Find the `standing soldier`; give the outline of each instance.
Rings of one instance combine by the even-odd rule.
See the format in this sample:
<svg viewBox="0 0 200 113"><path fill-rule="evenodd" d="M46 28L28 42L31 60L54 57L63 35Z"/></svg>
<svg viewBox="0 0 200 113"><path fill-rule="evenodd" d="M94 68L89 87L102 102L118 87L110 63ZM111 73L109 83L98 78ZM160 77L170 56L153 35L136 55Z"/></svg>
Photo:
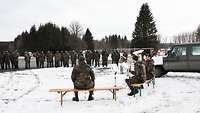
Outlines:
<svg viewBox="0 0 200 113"><path fill-rule="evenodd" d="M36 50L35 56L36 60L36 65L38 69L40 65L39 61L40 53L37 51Z"/></svg>
<svg viewBox="0 0 200 113"><path fill-rule="evenodd" d="M14 69L15 68L14 63L14 52L12 52L9 56L11 64L11 68Z"/></svg>
<svg viewBox="0 0 200 113"><path fill-rule="evenodd" d="M80 50L78 53L78 59L82 56L84 56L82 51Z"/></svg>
<svg viewBox="0 0 200 113"><path fill-rule="evenodd" d="M107 50L103 50L102 53L102 64L103 68L105 65L107 68L108 63L108 59L109 53L108 54Z"/></svg>
<svg viewBox="0 0 200 113"><path fill-rule="evenodd" d="M19 53L16 51L14 51L13 55L13 59L14 67L15 69L19 69L18 62Z"/></svg>
<svg viewBox="0 0 200 113"><path fill-rule="evenodd" d="M111 54L112 64L114 63L115 57L115 51L113 50Z"/></svg>
<svg viewBox="0 0 200 113"><path fill-rule="evenodd" d="M93 49L91 52L91 64L93 67L95 60L95 51Z"/></svg>
<svg viewBox="0 0 200 113"><path fill-rule="evenodd" d="M63 54L63 64L65 68L66 66L69 67L69 55L68 51L64 51L66 52Z"/></svg>
<svg viewBox="0 0 200 113"><path fill-rule="evenodd" d="M120 57L120 53L116 50L115 52L116 54L116 61L115 62L117 65L118 67Z"/></svg>
<svg viewBox="0 0 200 113"><path fill-rule="evenodd" d="M0 51L0 63L2 71L4 68L3 55L2 51L1 53Z"/></svg>
<svg viewBox="0 0 200 113"><path fill-rule="evenodd" d="M6 71L8 69L10 69L10 55L8 51L5 51L4 57L5 67Z"/></svg>
<svg viewBox="0 0 200 113"><path fill-rule="evenodd" d="M50 51L48 51L46 56L47 58L47 68L50 67L51 63L50 65L50 56L51 58L50 54L51 55Z"/></svg>
<svg viewBox="0 0 200 113"><path fill-rule="evenodd" d="M92 53L90 50L87 50L85 54L86 61L89 66L91 66Z"/></svg>
<svg viewBox="0 0 200 113"><path fill-rule="evenodd" d="M118 67L118 65L120 57L120 53L116 50L114 50L111 55L112 61L112 63L116 63Z"/></svg>
<svg viewBox="0 0 200 113"><path fill-rule="evenodd" d="M55 56L55 67L59 67L60 65L61 56L59 52L60 51L56 51Z"/></svg>
<svg viewBox="0 0 200 113"><path fill-rule="evenodd" d="M60 66L63 66L64 56L63 57L64 54L62 50L60 54L61 57L60 62Z"/></svg>
<svg viewBox="0 0 200 113"><path fill-rule="evenodd" d="M76 66L77 54L74 50L73 50L71 54L71 58L72 66L71 64L72 67Z"/></svg>
<svg viewBox="0 0 200 113"><path fill-rule="evenodd" d="M96 66L100 67L99 61L100 59L100 53L96 50L94 54L95 60L95 68Z"/></svg>
<svg viewBox="0 0 200 113"><path fill-rule="evenodd" d="M50 59L49 57L50 61L50 67L51 67L55 66L53 64L53 54L54 53L50 52Z"/></svg>
<svg viewBox="0 0 200 113"><path fill-rule="evenodd" d="M30 61L31 57L26 50L24 54L25 60L25 69L30 69Z"/></svg>
<svg viewBox="0 0 200 113"><path fill-rule="evenodd" d="M44 52L42 51L41 51L39 60L40 64L40 68L44 68L45 56Z"/></svg>

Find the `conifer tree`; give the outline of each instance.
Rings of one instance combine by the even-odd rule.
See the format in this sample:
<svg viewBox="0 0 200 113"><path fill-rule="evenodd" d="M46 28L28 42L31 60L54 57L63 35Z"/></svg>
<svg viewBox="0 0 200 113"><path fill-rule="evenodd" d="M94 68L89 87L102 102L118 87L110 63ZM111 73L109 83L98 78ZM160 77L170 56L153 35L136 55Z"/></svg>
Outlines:
<svg viewBox="0 0 200 113"><path fill-rule="evenodd" d="M83 39L86 43L87 49L90 50L94 50L94 43L92 34L88 28L87 29L85 35L84 34Z"/></svg>
<svg viewBox="0 0 200 113"><path fill-rule="evenodd" d="M135 29L132 35L133 38L131 43L131 47L136 48L156 48L159 42L157 38L157 31L156 27L155 22L153 19L152 13L151 12L147 3L146 3L144 4L143 4L140 10L139 15L137 18L137 20L135 24Z"/></svg>

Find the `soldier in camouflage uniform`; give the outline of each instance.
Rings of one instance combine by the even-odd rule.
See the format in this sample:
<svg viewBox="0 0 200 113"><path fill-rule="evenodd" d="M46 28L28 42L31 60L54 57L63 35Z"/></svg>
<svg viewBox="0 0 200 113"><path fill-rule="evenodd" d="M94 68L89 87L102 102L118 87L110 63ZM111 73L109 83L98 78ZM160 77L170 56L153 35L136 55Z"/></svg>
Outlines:
<svg viewBox="0 0 200 113"><path fill-rule="evenodd" d="M50 67L50 51L47 51L46 58L47 56L47 67Z"/></svg>
<svg viewBox="0 0 200 113"><path fill-rule="evenodd" d="M93 66L95 62L95 51L93 51L95 50L91 51L91 65Z"/></svg>
<svg viewBox="0 0 200 113"><path fill-rule="evenodd" d="M5 67L6 71L8 69L10 69L10 53L7 51L5 51L4 58Z"/></svg>
<svg viewBox="0 0 200 113"><path fill-rule="evenodd" d="M68 52L69 51L65 51L63 55L63 63L64 67L69 67L69 56L70 56Z"/></svg>
<svg viewBox="0 0 200 113"><path fill-rule="evenodd" d="M96 50L94 54L95 60L95 68L96 66L100 67L99 60L100 62L100 53Z"/></svg>
<svg viewBox="0 0 200 113"><path fill-rule="evenodd" d="M146 80L150 80L150 79L154 78L155 74L155 70L154 63L153 59L152 59L149 57L147 57L146 64Z"/></svg>
<svg viewBox="0 0 200 113"><path fill-rule="evenodd" d="M44 68L45 56L44 52L42 51L41 51L39 59L40 64L40 68Z"/></svg>
<svg viewBox="0 0 200 113"><path fill-rule="evenodd" d="M20 52L16 51L14 53L14 61L15 69L19 69L18 62L19 53Z"/></svg>
<svg viewBox="0 0 200 113"><path fill-rule="evenodd" d="M64 62L64 55L63 57L64 53L62 50L60 54L61 55L60 64L60 66L63 66L64 65L63 60Z"/></svg>
<svg viewBox="0 0 200 113"><path fill-rule="evenodd" d="M9 56L11 64L11 68L14 69L15 68L14 63L14 52L12 52Z"/></svg>
<svg viewBox="0 0 200 113"><path fill-rule="evenodd" d="M0 63L2 71L4 68L3 55L2 51L1 53L0 51Z"/></svg>
<svg viewBox="0 0 200 113"><path fill-rule="evenodd" d="M91 69L89 65L86 64L85 59L83 56L79 58L79 65L75 66L72 72L71 78L73 82L75 90L76 89L87 89L94 88L95 84L95 78L93 70ZM88 100L89 101L94 99L92 95L93 95L93 91L89 91L89 95ZM73 92L75 93L75 97L73 97L73 101L79 101L78 94L78 92Z"/></svg>
<svg viewBox="0 0 200 113"><path fill-rule="evenodd" d="M120 53L116 50L114 50L111 55L112 61L112 63L116 63L118 67L118 65L120 57Z"/></svg>
<svg viewBox="0 0 200 113"><path fill-rule="evenodd" d="M36 65L38 69L40 65L39 62L40 53L37 51L36 51L35 55L34 55L36 59Z"/></svg>
<svg viewBox="0 0 200 113"><path fill-rule="evenodd" d="M92 54L93 53L89 50L87 50L85 54L87 64L90 66L91 66Z"/></svg>
<svg viewBox="0 0 200 113"><path fill-rule="evenodd" d="M78 53L78 59L82 56L84 56L82 51L80 50Z"/></svg>
<svg viewBox="0 0 200 113"><path fill-rule="evenodd" d="M108 54L107 50L103 50L102 53L102 64L103 68L105 65L107 68L108 63L108 59L109 53Z"/></svg>
<svg viewBox="0 0 200 113"><path fill-rule="evenodd" d="M76 66L77 54L74 50L71 52L71 60L72 66L71 64L72 67Z"/></svg>
<svg viewBox="0 0 200 113"><path fill-rule="evenodd" d="M55 57L55 67L59 67L60 65L61 55L58 50L57 52L56 50Z"/></svg>
<svg viewBox="0 0 200 113"><path fill-rule="evenodd" d="M138 57L137 56L133 56L133 60L137 61L134 63L134 71L131 71L130 69L130 73L134 75L135 76L133 76L129 79L125 79L125 81L131 90L131 92L127 94L130 96L134 95L134 94L138 93L138 89L131 86L131 84L138 83L144 83L146 79L146 70L145 65L143 61L138 61Z"/></svg>
<svg viewBox="0 0 200 113"><path fill-rule="evenodd" d="M50 52L49 57L50 67L53 67L53 54L54 53Z"/></svg>
<svg viewBox="0 0 200 113"><path fill-rule="evenodd" d="M18 61L19 53L17 51L13 51L15 52L12 52L10 59L11 59L12 69L18 69Z"/></svg>
<svg viewBox="0 0 200 113"><path fill-rule="evenodd" d="M30 61L31 57L27 51L26 50L24 54L25 60L25 69L30 69Z"/></svg>

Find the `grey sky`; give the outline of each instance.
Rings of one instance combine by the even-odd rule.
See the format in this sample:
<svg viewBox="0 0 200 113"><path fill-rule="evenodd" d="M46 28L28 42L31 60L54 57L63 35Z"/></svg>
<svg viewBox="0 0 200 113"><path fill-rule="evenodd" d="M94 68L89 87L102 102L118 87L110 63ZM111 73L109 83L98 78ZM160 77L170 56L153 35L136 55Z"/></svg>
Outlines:
<svg viewBox="0 0 200 113"><path fill-rule="evenodd" d="M29 30L31 26L35 24L37 28L41 24L52 22L60 26L68 27L72 21L78 21L83 27L85 32L86 28L89 28L93 35L95 39L100 39L107 35L115 34L126 35L131 40L131 35L134 29L134 25L137 17L139 13L140 8L142 4L147 2L149 5L152 13L156 22L156 26L158 30L158 34L160 34L164 37L170 37L179 33L184 32L190 32L196 30L200 22L200 16L197 11L200 11L199 0L0 0L0 41L13 41L16 36L25 30Z"/></svg>

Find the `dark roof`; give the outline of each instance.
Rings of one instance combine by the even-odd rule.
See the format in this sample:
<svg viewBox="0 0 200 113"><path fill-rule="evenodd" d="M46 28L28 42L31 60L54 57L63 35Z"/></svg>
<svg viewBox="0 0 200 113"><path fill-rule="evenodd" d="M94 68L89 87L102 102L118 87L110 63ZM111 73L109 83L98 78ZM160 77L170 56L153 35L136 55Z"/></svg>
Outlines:
<svg viewBox="0 0 200 113"><path fill-rule="evenodd" d="M8 51L10 49L10 45L13 44L13 41L10 41L6 42L0 42L0 51Z"/></svg>

